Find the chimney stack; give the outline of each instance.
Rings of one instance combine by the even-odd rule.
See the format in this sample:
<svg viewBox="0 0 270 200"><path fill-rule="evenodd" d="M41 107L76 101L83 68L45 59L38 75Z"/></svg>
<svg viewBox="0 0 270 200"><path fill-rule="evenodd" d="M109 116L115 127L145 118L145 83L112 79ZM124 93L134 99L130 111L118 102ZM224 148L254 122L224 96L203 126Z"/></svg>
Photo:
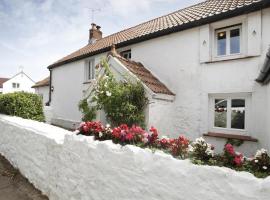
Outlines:
<svg viewBox="0 0 270 200"><path fill-rule="evenodd" d="M96 25L97 24L93 23L90 25L92 26L90 30L89 31L89 39L88 43L91 44L92 44L97 40L101 39L102 37L102 32L100 31L101 27Z"/></svg>

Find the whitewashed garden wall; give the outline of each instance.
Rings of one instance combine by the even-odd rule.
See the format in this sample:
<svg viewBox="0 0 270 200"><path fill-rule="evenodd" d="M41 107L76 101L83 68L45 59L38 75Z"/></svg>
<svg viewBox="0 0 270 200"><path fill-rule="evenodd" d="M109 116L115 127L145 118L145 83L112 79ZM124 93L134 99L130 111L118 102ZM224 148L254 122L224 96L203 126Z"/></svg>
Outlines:
<svg viewBox="0 0 270 200"><path fill-rule="evenodd" d="M191 164L188 160L182 161L160 152L153 153L149 150L146 150L130 145L123 147L114 144L110 141L101 142L97 141L93 141L93 137L78 136L74 133L46 124L9 116L0 115L0 153L2 154L29 179L32 183L52 200L87 200L91 199L98 200L153 200L176 200L183 199L196 200L200 199L215 200L241 200L268 200L270 197L270 177L263 179L259 179L246 172L238 172L222 167L199 166Z"/></svg>

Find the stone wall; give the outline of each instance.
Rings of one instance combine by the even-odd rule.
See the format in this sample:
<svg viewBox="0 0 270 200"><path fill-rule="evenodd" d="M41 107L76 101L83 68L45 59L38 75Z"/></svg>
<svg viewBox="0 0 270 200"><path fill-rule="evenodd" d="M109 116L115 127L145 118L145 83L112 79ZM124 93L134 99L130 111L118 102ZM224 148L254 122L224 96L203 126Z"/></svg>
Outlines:
<svg viewBox="0 0 270 200"><path fill-rule="evenodd" d="M9 116L0 115L0 153L4 155L13 165L19 169L24 176L52 200L87 200L91 199L98 200L163 200L176 200L183 199L196 200L201 199L214 200L239 200L237 199L264 200L269 199L270 193L270 178L262 179L258 179L246 172L238 172L222 167L199 166L191 164L188 160L182 161L158 151L153 153L148 149L143 149L133 146L127 146L123 147L114 144L110 141L101 142L94 141L92 137L78 136L74 133L46 124Z"/></svg>

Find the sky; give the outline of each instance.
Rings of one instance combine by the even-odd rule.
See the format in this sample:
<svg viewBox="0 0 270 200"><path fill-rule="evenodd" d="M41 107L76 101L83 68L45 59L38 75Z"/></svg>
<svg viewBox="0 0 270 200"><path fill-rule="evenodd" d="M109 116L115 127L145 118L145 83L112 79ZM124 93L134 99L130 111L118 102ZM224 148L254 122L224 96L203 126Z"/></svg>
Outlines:
<svg viewBox="0 0 270 200"><path fill-rule="evenodd" d="M152 19L194 4L203 0L0 0L0 77L11 77L17 73L22 68L33 80L38 81L49 75L47 66L86 45L88 41L89 28L92 22L92 14L91 9L96 9L94 16L94 22L102 27L103 37Z"/></svg>

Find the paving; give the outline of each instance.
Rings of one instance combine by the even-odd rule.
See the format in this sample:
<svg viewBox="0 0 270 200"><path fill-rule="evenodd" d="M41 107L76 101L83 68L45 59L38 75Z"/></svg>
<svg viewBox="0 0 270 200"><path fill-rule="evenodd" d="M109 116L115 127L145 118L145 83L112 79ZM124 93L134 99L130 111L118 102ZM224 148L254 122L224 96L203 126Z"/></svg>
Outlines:
<svg viewBox="0 0 270 200"><path fill-rule="evenodd" d="M14 169L10 163L2 156L0 154L0 200L48 200L47 196L42 195L40 191L35 188L26 178L22 176L18 170Z"/></svg>

